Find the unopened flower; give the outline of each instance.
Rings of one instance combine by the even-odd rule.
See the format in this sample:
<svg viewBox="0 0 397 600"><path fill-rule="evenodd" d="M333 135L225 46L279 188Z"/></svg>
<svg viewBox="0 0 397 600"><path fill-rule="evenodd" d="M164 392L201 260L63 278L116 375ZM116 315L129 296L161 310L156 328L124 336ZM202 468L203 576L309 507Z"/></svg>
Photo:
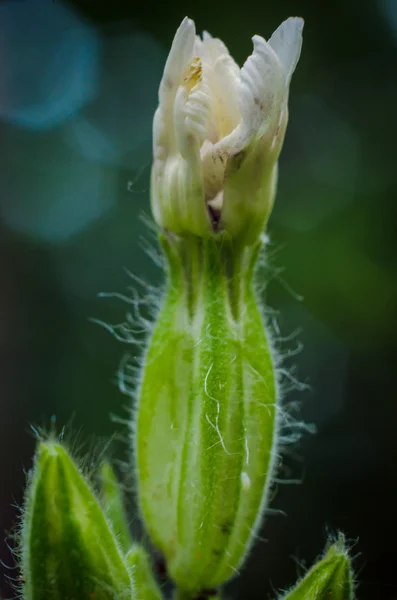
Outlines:
<svg viewBox="0 0 397 600"><path fill-rule="evenodd" d="M153 130L154 158L152 173L152 207L155 218L160 226L177 234L190 233L205 237L224 231L251 244L263 230L272 208L277 180L277 162L282 146L288 119L288 96L290 81L301 52L303 19L291 17L281 24L268 41L258 35L253 36L254 51L240 70L223 42L204 32L202 39L196 35L194 21L185 18L176 33L165 68L159 91L159 105L155 115Z"/></svg>
<svg viewBox="0 0 397 600"><path fill-rule="evenodd" d="M277 162L287 123L288 87L300 53L302 20L292 18L283 23L268 42L254 35L254 52L240 71L222 42L205 33L202 40L196 37L193 22L185 18L176 34L160 85L159 104L154 121L154 159L152 175L152 206L167 264L167 289L142 364L138 404L133 424L139 503L144 520L153 542L165 556L168 571L182 594L193 596L220 586L236 573L251 546L265 508L278 453L279 405L277 377L273 355L253 283L256 261L262 245L262 232L270 212L274 194Z"/></svg>
<svg viewBox="0 0 397 600"><path fill-rule="evenodd" d="M21 550L23 586L23 599L28 600L86 600L90 598L97 600L130 600L134 597L132 577L120 549L116 538L93 492L64 447L55 441L40 442L36 455L34 467L26 494L26 504L21 533Z"/></svg>

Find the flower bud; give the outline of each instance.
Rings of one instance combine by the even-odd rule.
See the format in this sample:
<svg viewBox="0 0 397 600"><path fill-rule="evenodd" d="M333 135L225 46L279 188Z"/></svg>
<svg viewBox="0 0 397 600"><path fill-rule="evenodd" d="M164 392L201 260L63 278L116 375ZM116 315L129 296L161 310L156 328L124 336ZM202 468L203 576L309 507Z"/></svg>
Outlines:
<svg viewBox="0 0 397 600"><path fill-rule="evenodd" d="M175 36L159 89L159 105L154 118L151 199L153 215L163 232L160 236L168 265L168 286L144 357L134 429L136 468L141 512L152 539L165 556L168 570L182 597L215 590L238 570L252 542L264 511L277 453L278 425L277 382L271 350L253 286L253 272L262 242L262 234L273 204L278 160L287 124L289 83L300 54L302 19L290 18L278 28L268 42L259 36L253 37L254 51L240 70L221 41L204 32L202 39L196 36L194 22L185 18Z"/></svg>
<svg viewBox="0 0 397 600"><path fill-rule="evenodd" d="M272 209L277 177L277 161L282 147L288 119L288 96L290 81L301 52L303 20L298 18L289 18L277 29L268 41L256 34L253 39L254 50L241 69L235 63L223 42L204 32L202 39L196 35L194 21L185 18L176 33L165 68L159 91L159 105L155 115L153 127L153 161L151 192L152 210L157 223L163 228L178 234L188 233L210 238L220 230L249 243L254 243L263 230Z"/></svg>
<svg viewBox="0 0 397 600"><path fill-rule="evenodd" d="M279 600L353 600L354 596L353 589L353 574L350 559L344 541L344 537L340 534L338 539L328 550L319 562L314 565L297 585Z"/></svg>
<svg viewBox="0 0 397 600"><path fill-rule="evenodd" d="M91 489L63 446L53 441L39 443L26 495L26 503L21 535L22 576L24 580L23 593L24 600L86 600L91 597L100 600L125 600L133 598L133 583L115 537Z"/></svg>
<svg viewBox="0 0 397 600"><path fill-rule="evenodd" d="M135 446L139 500L145 522L155 544L165 555L168 571L180 590L195 593L217 587L234 575L252 543L264 509L277 451L277 386L271 351L252 283L253 271L260 245L240 248L226 239L218 240L193 237L177 237L166 234L161 237L169 268L168 289L145 356L135 425Z"/></svg>

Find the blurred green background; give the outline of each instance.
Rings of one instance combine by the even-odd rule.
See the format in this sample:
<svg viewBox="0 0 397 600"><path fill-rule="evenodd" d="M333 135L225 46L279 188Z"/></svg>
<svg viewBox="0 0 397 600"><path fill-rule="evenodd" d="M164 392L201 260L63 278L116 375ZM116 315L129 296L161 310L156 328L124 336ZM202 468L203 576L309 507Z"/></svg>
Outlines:
<svg viewBox="0 0 397 600"><path fill-rule="evenodd" d="M0 234L0 530L12 531L34 447L30 424L48 426L51 418L97 449L112 435L125 435L125 427L110 420L110 413L125 417L130 401L117 390L116 372L126 349L133 355L138 349L122 345L90 318L112 323L122 322L128 306L114 298L98 299L98 292L125 292L133 283L125 269L152 285L160 285L163 277L146 250L154 245L153 234L139 216L149 213L148 191L151 154L151 125L163 65L175 31L185 14L195 19L198 31L205 29L224 40L240 65L251 51L251 36L256 33L269 37L279 23L292 14L305 17L303 54L292 82L289 127L281 160L279 192L270 225L269 265L262 278L270 280L265 293L280 352L285 353L285 381L296 378L310 388L291 390L287 400L300 403L300 417L317 426L317 435L308 435L285 456L280 478L300 481L298 485L278 484L272 506L278 512L268 518L245 569L230 586L230 594L247 600L272 597L273 590L289 586L322 549L327 534L341 528L353 543L359 582L358 599L396 599L397 412L396 397L397 303L396 248L397 196L396 140L397 128L397 0L334 0L331 4L307 0L222 4L209 1L164 3L88 0L3 0L0 5ZM8 544L0 545L2 595L12 597L6 577L16 577ZM114 457L126 458L129 447L115 439Z"/></svg>

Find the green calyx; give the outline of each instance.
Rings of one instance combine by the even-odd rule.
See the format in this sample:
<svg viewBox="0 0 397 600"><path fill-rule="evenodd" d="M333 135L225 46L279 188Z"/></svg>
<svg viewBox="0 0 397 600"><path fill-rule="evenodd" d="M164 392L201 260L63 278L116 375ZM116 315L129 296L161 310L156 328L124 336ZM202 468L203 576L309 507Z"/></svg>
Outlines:
<svg viewBox="0 0 397 600"><path fill-rule="evenodd" d="M353 574L350 557L346 548L343 535L340 534L338 540L328 548L324 555L308 572L295 587L279 600L353 600L354 594Z"/></svg>
<svg viewBox="0 0 397 600"><path fill-rule="evenodd" d="M115 536L92 490L64 447L56 442L48 441L39 443L31 476L26 494L26 503L21 534L21 562L23 581L23 596L25 600L85 600L90 597L99 600L125 600L133 598L133 581Z"/></svg>
<svg viewBox="0 0 397 600"><path fill-rule="evenodd" d="M253 288L253 276L260 245L241 247L226 238L208 239L163 235L161 240L168 264L168 287L148 346L143 369L135 426L135 459L141 512L154 543L165 555L169 572L180 590L192 594L219 586L235 574L249 548L264 509L274 464L277 440L277 387L272 357L262 317Z"/></svg>

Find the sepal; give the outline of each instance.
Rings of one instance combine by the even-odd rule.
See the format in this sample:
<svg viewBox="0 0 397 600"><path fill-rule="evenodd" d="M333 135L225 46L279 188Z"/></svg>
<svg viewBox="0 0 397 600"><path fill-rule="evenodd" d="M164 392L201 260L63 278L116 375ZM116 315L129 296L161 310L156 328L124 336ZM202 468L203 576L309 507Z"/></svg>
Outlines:
<svg viewBox="0 0 397 600"><path fill-rule="evenodd" d="M330 546L323 556L308 572L298 583L293 589L278 600L354 600L354 595L353 572L349 555L345 545L344 535L339 534L338 540Z"/></svg>

